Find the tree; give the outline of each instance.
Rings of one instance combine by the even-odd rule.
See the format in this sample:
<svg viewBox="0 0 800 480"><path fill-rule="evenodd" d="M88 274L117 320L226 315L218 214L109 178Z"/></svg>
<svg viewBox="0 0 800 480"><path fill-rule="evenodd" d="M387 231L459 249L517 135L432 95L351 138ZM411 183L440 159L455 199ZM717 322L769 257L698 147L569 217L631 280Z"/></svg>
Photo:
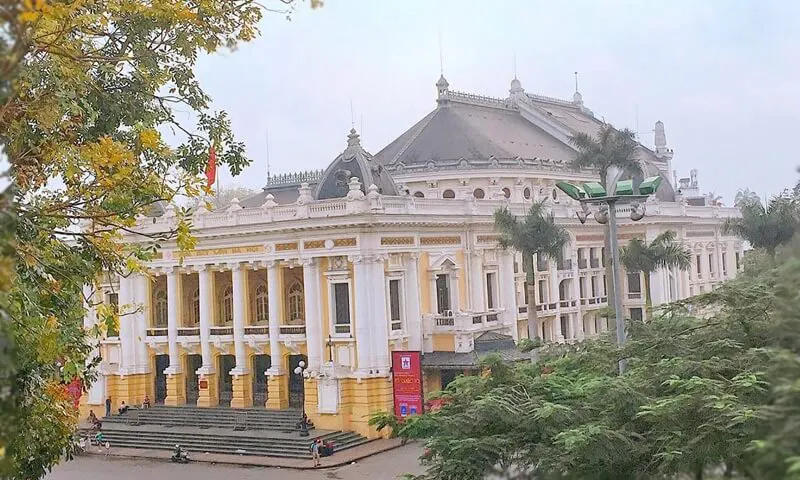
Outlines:
<svg viewBox="0 0 800 480"><path fill-rule="evenodd" d="M620 250L620 261L630 273L640 272L644 273L644 281L646 300L646 306L648 311L652 304L650 282L650 274L662 268L676 267L682 270L690 268L692 255L691 251L675 241L676 235L675 231L668 230L659 235L649 243L639 238L634 238L630 240L627 246L623 246Z"/></svg>
<svg viewBox="0 0 800 480"><path fill-rule="evenodd" d="M101 275L143 272L143 262L150 259L162 240L174 240L181 249L194 245L186 209L178 209L177 228L165 235L143 239L139 244L120 245L121 233L135 227L137 218L157 202L171 202L178 195L196 196L202 191L198 177L207 163L210 144L216 145L218 163L237 175L249 162L242 143L235 140L227 114L211 111L211 100L202 89L192 71L198 56L254 39L264 7L252 0L226 0L137 2L126 0L86 1L26 0L0 3L0 144L4 145L14 186L3 192L1 222L16 235L0 239L0 316L9 320L1 326L0 357L0 478L38 479L65 454L69 457L78 414L63 385L76 377L90 384L94 376L91 338L101 335L106 325L122 321L109 309L101 310L105 324L86 335L83 326L85 285L94 286ZM177 132L179 146L169 147L161 133ZM178 121L175 108L197 119L194 124Z"/></svg>
<svg viewBox="0 0 800 480"><path fill-rule="evenodd" d="M800 365L797 361L800 349L800 249L787 256L779 266L759 265L711 292L670 306L650 322L632 324L630 341L621 349L606 339L590 340L578 345L550 345L542 352L540 364L507 365L498 358L486 360L487 376L459 377L442 394L446 400L441 410L406 420L399 428L400 437L425 439L428 472L420 478L443 480L477 480L493 473L509 478L573 479L714 478L718 476L757 479L797 478L800 471ZM629 359L626 375L616 375L616 365L621 355ZM689 315L690 307L703 317Z"/></svg>
<svg viewBox="0 0 800 480"><path fill-rule="evenodd" d="M564 227L557 225L552 214L547 214L544 202L534 202L525 217L520 219L515 216L505 207L495 212L494 216L495 228L500 234L499 242L502 248L512 248L521 253L523 261L523 269L526 275L528 330L528 338L533 339L538 338L540 331L536 312L535 287L536 283L533 262L533 255L537 255L541 258L556 258L561 255L564 245L568 242L569 236L567 231Z"/></svg>
<svg viewBox="0 0 800 480"><path fill-rule="evenodd" d="M734 205L736 208L740 208L747 204L756 203L760 203L760 199L757 193L752 191L748 188L744 188L737 191L734 201Z"/></svg>
<svg viewBox="0 0 800 480"><path fill-rule="evenodd" d="M732 218L725 221L724 228L725 233L732 233L747 241L755 248L762 248L774 259L777 248L791 240L798 229L799 212L798 205L799 199L787 194L782 194L771 199L766 207L759 202L747 202L740 206L741 218Z"/></svg>
<svg viewBox="0 0 800 480"><path fill-rule="evenodd" d="M723 197L719 195L718 195L714 192L710 192L705 196L708 200L708 205L713 206L719 206L721 207L725 205L722 201Z"/></svg>
<svg viewBox="0 0 800 480"><path fill-rule="evenodd" d="M610 124L603 123L595 136L581 132L574 135L570 138L571 144L575 147L577 152L572 164L574 169L594 169L598 171L599 181L606 191L611 193L608 184L610 171L617 170L632 175L641 174L641 167L637 158L636 152L639 146L634 132L628 129L617 130ZM608 280L608 298L615 298L615 288L612 270L613 266L611 255L607 255L605 263L606 276ZM605 251L611 253L610 226L607 224L605 234Z"/></svg>

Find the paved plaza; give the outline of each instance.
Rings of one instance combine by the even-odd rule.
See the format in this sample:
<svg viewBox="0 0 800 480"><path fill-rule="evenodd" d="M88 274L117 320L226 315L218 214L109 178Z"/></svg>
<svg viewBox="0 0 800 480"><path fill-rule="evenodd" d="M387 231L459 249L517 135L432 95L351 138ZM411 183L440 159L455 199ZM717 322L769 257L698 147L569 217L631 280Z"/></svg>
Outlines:
<svg viewBox="0 0 800 480"><path fill-rule="evenodd" d="M317 470L299 470L276 468L248 467L215 465L196 462L186 465L175 464L161 460L139 459L128 459L97 456L83 456L58 466L44 480L82 480L89 479L138 480L216 480L222 478L234 478L238 480L272 479L279 480L394 480L405 473L420 474L425 470L419 465L418 458L423 448L418 445L408 445L340 467Z"/></svg>

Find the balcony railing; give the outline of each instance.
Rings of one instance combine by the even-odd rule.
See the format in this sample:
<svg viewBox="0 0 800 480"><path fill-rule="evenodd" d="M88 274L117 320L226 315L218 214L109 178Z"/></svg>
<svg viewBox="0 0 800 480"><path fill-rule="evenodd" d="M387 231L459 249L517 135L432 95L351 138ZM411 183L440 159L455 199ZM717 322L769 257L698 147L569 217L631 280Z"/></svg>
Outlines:
<svg viewBox="0 0 800 480"><path fill-rule="evenodd" d="M600 268L600 260L597 258L590 258L590 268Z"/></svg>
<svg viewBox="0 0 800 480"><path fill-rule="evenodd" d="M334 333L337 334L343 335L350 334L351 332L351 325L349 324L337 324L335 325L334 326Z"/></svg>
<svg viewBox="0 0 800 480"><path fill-rule="evenodd" d="M244 331L245 335L269 335L269 326L259 326L255 325L253 326L245 326Z"/></svg>
<svg viewBox="0 0 800 480"><path fill-rule="evenodd" d="M563 300L559 302L559 307L564 308L575 307L577 304L577 300Z"/></svg>
<svg viewBox="0 0 800 480"><path fill-rule="evenodd" d="M210 329L210 335L233 335L233 327L231 326L211 326Z"/></svg>
<svg viewBox="0 0 800 480"><path fill-rule="evenodd" d="M518 313L521 314L526 314L528 311L528 306L526 305L522 305L518 307Z"/></svg>
<svg viewBox="0 0 800 480"><path fill-rule="evenodd" d="M154 328L148 328L146 332L147 337L148 336L167 336L168 334L168 329L165 327L158 327Z"/></svg>
<svg viewBox="0 0 800 480"><path fill-rule="evenodd" d="M200 331L199 327L187 327L185 328L178 328L178 336L198 336L200 335Z"/></svg>
<svg viewBox="0 0 800 480"><path fill-rule="evenodd" d="M599 305L607 302L607 297L593 297L591 298L585 298L581 299L581 305Z"/></svg>
<svg viewBox="0 0 800 480"><path fill-rule="evenodd" d="M642 297L642 296L641 292L629 292L627 295L628 299L641 299Z"/></svg>
<svg viewBox="0 0 800 480"><path fill-rule="evenodd" d="M578 268L581 269L586 269L588 264L587 259L583 258L579 258L578 261Z"/></svg>
<svg viewBox="0 0 800 480"><path fill-rule="evenodd" d="M279 329L280 334L287 335L306 335L306 329L305 325L281 325Z"/></svg>

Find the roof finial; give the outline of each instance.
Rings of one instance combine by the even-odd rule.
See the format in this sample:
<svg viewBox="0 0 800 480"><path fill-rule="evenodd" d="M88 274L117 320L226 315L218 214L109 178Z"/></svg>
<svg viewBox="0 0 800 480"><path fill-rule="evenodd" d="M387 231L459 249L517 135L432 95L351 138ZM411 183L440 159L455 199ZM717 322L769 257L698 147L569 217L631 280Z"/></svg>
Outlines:
<svg viewBox="0 0 800 480"><path fill-rule="evenodd" d="M354 114L353 101L351 97L350 101L350 105L351 121L351 127L353 130L355 125L354 118Z"/></svg>
<svg viewBox="0 0 800 480"><path fill-rule="evenodd" d="M267 180L269 184L269 182L271 178L270 163L269 152L269 138L268 127L266 130L266 152L267 174Z"/></svg>

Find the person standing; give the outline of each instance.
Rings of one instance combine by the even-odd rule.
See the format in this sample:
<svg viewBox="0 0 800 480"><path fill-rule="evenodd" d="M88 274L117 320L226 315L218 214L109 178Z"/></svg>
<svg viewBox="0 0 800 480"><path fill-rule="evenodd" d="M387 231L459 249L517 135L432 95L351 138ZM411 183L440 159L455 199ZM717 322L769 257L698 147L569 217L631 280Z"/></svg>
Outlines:
<svg viewBox="0 0 800 480"><path fill-rule="evenodd" d="M112 402L110 397L106 397L108 398L105 401L105 408L106 410L105 415L106 417L110 417L111 416L111 412Z"/></svg>
<svg viewBox="0 0 800 480"><path fill-rule="evenodd" d="M312 454L312 458L314 462L314 467L320 466L320 450L321 442L320 438L315 438L310 447L310 450Z"/></svg>

